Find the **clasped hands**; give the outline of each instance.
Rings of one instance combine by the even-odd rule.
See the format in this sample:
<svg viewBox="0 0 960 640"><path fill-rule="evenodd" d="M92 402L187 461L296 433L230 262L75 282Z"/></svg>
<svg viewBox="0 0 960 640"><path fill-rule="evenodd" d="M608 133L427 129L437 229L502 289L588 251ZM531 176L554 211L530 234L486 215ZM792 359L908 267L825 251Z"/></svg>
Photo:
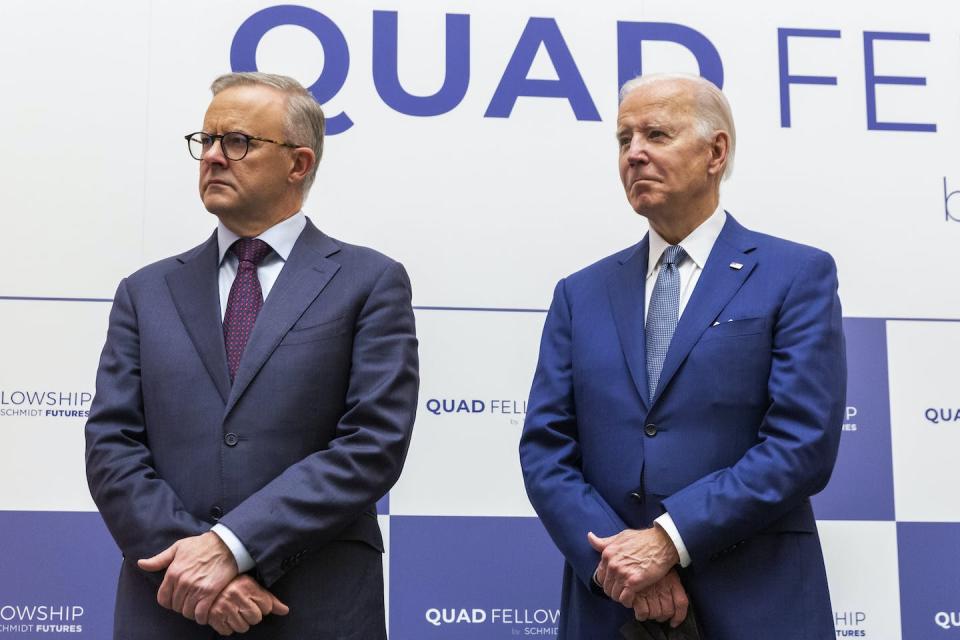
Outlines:
<svg viewBox="0 0 960 640"><path fill-rule="evenodd" d="M632 608L637 620L653 619L662 622L669 620L671 627L675 628L681 624L686 617L689 604L688 598L674 566L678 563L679 557L673 542L659 526L642 530L627 529L613 536L601 538L590 532L587 537L592 547L601 554L601 560L594 574L594 579L608 597L628 608Z"/></svg>
<svg viewBox="0 0 960 640"><path fill-rule="evenodd" d="M208 624L222 636L245 632L271 614L286 615L290 609L270 592L248 575L240 575L233 555L216 533L208 532L200 535L181 539L157 555L138 561L138 566L145 571L153 572L167 569L158 591L157 600L159 604L203 625Z"/></svg>

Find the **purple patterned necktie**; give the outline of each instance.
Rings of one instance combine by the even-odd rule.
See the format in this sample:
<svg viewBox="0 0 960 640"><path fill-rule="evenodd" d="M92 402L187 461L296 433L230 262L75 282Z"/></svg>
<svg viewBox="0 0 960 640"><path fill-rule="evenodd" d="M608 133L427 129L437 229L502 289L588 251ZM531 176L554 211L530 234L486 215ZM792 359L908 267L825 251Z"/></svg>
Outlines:
<svg viewBox="0 0 960 640"><path fill-rule="evenodd" d="M242 355L255 323L258 314L263 304L262 290L257 273L257 266L273 249L263 240L243 238L235 242L230 249L239 259L237 273L231 288L223 321L223 327L228 365L231 381L233 381Z"/></svg>

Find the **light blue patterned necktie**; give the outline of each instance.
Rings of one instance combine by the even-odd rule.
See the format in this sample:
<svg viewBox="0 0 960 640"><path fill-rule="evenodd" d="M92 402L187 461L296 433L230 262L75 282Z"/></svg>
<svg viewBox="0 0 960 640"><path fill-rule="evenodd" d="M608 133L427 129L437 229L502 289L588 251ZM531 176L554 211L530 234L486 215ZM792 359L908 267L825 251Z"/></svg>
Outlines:
<svg viewBox="0 0 960 640"><path fill-rule="evenodd" d="M649 395L650 401L654 397L669 345L677 325L679 313L680 281L678 266L687 255L680 245L671 245L666 247L662 256L661 264L651 297L646 324L646 358Z"/></svg>

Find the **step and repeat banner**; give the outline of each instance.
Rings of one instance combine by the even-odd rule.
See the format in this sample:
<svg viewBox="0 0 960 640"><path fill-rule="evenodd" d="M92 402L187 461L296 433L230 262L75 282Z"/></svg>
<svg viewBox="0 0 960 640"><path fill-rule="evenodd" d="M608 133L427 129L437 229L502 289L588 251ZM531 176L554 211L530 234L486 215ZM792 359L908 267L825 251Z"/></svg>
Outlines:
<svg viewBox="0 0 960 640"><path fill-rule="evenodd" d="M119 555L88 495L83 468L83 431L113 293L119 280L142 265L197 245L215 228L197 197L197 163L189 157L183 135L200 127L212 79L225 71L256 69L292 75L310 88L328 112L330 138L306 211L328 235L379 249L403 262L412 277L421 350L422 387L413 442L402 479L381 503L391 639L485 639L556 635L562 560L536 518L524 494L516 450L546 309L556 280L643 237L647 223L629 208L619 182L614 134L618 85L639 72L697 72L724 86L739 129L736 170L722 191L724 206L748 227L826 249L838 260L850 370L846 418L837 468L827 489L814 500L829 576L838 637L917 640L960 638L960 376L960 6L940 0L758 3L639 0L633 2L313 1L287 5L260 1L5 0L0 7L1 177L4 260L0 282L0 638L109 638Z"/></svg>

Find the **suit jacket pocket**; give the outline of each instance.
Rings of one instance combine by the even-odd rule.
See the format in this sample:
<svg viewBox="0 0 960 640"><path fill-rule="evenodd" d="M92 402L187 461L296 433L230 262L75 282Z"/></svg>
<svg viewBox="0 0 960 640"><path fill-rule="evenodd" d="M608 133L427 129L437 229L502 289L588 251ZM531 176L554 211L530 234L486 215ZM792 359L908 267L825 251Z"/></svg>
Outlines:
<svg viewBox="0 0 960 640"><path fill-rule="evenodd" d="M753 318L739 319L726 321L720 320L718 324L713 325L706 330L703 335L703 339L709 339L740 336L759 334L765 332L769 320L763 316L758 318Z"/></svg>
<svg viewBox="0 0 960 640"><path fill-rule="evenodd" d="M348 318L342 316L315 325L304 327L296 325L290 329L282 341L279 346L289 346L313 342L344 334L351 330L351 324Z"/></svg>
<svg viewBox="0 0 960 640"><path fill-rule="evenodd" d="M804 501L803 503L775 521L763 529L761 533L780 533L785 532L808 533L812 533L816 531L816 522L810 501Z"/></svg>

